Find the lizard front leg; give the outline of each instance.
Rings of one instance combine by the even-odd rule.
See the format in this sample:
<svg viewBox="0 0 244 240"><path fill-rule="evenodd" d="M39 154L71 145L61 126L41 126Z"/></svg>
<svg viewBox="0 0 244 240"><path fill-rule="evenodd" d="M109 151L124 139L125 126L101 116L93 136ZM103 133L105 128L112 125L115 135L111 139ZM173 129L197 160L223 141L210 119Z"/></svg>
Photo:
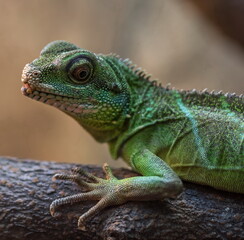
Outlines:
<svg viewBox="0 0 244 240"><path fill-rule="evenodd" d="M101 210L109 206L122 204L128 201L161 200L168 197L175 198L182 190L182 183L178 176L174 173L170 167L158 157L150 151L146 149L147 150L140 151L134 154L131 158L132 167L138 172L145 176L141 176L133 177L119 180L113 176L111 170L107 164L104 165L104 170L106 174L106 180L96 177L91 174L85 172L81 169L74 170L75 175L70 175L58 174L53 177L56 179L69 180L73 181L86 188L88 192L78 194L58 199L52 202L50 209L51 214L54 215L56 208L62 205L75 203L76 202L91 200L98 200L98 203L80 217L78 221L78 227L84 231L84 223L87 219L91 218ZM85 177L88 181L84 181L81 176Z"/></svg>

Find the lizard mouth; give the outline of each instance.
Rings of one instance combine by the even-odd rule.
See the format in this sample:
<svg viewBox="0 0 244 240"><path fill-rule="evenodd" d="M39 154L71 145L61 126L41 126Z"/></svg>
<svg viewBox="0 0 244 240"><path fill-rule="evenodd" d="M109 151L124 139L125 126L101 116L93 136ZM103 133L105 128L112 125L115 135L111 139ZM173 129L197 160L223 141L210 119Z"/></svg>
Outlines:
<svg viewBox="0 0 244 240"><path fill-rule="evenodd" d="M23 95L27 96L33 92L34 88L29 85L28 83L24 83L24 85L25 86L21 87L21 91Z"/></svg>
<svg viewBox="0 0 244 240"><path fill-rule="evenodd" d="M22 94L32 99L55 107L65 112L76 114L83 113L93 113L97 111L97 110L91 108L87 109L87 108L89 104L79 103L78 98L74 98L60 95L49 92L42 88L42 89L37 88L32 86L27 83L25 83L23 87L21 89Z"/></svg>

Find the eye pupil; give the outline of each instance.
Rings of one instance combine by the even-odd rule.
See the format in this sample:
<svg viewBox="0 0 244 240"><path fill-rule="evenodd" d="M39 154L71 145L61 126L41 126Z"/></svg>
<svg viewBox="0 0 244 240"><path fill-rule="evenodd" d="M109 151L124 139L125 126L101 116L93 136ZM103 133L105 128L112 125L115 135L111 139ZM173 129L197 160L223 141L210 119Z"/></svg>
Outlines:
<svg viewBox="0 0 244 240"><path fill-rule="evenodd" d="M86 78L88 73L86 72L88 71L82 70L79 74L79 78L82 79Z"/></svg>
<svg viewBox="0 0 244 240"><path fill-rule="evenodd" d="M76 83L85 83L90 79L91 73L91 68L87 65L86 64L81 66L80 66L74 69L71 73L71 79Z"/></svg>

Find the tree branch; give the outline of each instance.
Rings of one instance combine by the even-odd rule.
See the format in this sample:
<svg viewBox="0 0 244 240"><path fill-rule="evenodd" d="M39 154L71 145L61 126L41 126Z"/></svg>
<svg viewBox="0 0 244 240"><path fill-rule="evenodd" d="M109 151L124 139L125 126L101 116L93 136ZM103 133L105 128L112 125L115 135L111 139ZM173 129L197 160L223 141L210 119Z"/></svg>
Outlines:
<svg viewBox="0 0 244 240"><path fill-rule="evenodd" d="M54 218L50 216L49 205L54 199L80 192L78 186L73 183L60 181L52 182L51 178L56 173L68 172L72 168L80 165L17 159L11 158L0 158L0 240L15 239L56 239L105 239L109 240L126 239L154 240L167 239L244 239L244 206L243 195L218 191L208 187L188 183L184 183L185 191L177 200L170 200L146 202L129 202L120 206L111 207L104 210L95 217L86 223L86 232L77 229L77 220L79 216L93 206L95 202L84 202L61 208L59 217ZM118 169L113 171L117 177L122 178L137 175L127 169ZM100 167L86 165L81 167L97 176L104 177Z"/></svg>

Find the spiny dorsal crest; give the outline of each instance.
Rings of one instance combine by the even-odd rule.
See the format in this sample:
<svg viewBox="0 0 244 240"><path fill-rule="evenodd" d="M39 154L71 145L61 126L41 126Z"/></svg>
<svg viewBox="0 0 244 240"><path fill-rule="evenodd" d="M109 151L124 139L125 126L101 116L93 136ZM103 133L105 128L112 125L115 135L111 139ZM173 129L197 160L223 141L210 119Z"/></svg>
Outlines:
<svg viewBox="0 0 244 240"><path fill-rule="evenodd" d="M152 74L149 74L144 70L140 67L136 67L138 66L132 62L129 58L124 59L120 57L120 56L116 54L111 53L107 56L109 56L113 57L117 59L130 69L132 72L138 76L139 76L140 79L142 79L152 82L154 84L155 81L150 81L151 75Z"/></svg>
<svg viewBox="0 0 244 240"><path fill-rule="evenodd" d="M244 101L244 97L243 94L239 95L235 93L223 93L223 91L222 90L218 91L213 90L209 92L207 88L204 89L199 91L199 90L194 89L190 90L179 90L179 92L187 97L188 96L189 96L212 97L214 97L213 98L222 96L226 97L229 101L230 103L236 101L240 102ZM119 55L112 53L108 55L117 59L124 64L135 74L141 79L148 81L153 85L163 89L166 90L175 90L175 88L170 86L172 85L169 83L164 87L159 83L155 80L151 80L151 75L146 72L146 71L139 67L135 64L128 58L124 59L119 56Z"/></svg>
<svg viewBox="0 0 244 240"><path fill-rule="evenodd" d="M207 88L204 89L199 91L195 89L189 90L185 90L181 89L180 92L186 94L190 94L194 95L192 94L203 95L209 95L218 97L221 96L225 96L227 98L231 99L236 98L243 99L243 94L237 95L239 94L233 93L228 93L230 92L224 93L222 90L218 91L213 90L209 91L208 90Z"/></svg>

